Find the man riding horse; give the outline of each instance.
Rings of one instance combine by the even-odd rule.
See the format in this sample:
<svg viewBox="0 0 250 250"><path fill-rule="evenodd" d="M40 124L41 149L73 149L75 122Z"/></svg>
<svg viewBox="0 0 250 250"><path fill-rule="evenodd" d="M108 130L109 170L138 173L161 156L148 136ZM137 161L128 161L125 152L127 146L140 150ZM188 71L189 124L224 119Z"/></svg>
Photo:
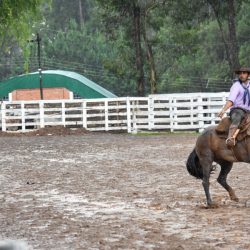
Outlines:
<svg viewBox="0 0 250 250"><path fill-rule="evenodd" d="M250 68L246 67L241 67L241 68L235 71L235 72L239 77L237 81L232 85L228 99L226 103L218 115L218 116L222 118L225 112L230 108L230 112L229 117L230 115L231 124L229 129L228 138L226 139L226 143L228 147L232 147L235 146L236 142L236 138L239 131L239 126L244 117L245 117L246 113L250 113L250 91L249 93L250 83L249 79L250 73Z"/></svg>
<svg viewBox="0 0 250 250"><path fill-rule="evenodd" d="M212 200L209 189L210 184L209 179L211 174L215 169L213 163L215 162L221 166L219 175L217 179L218 183L228 191L231 200L238 201L238 199L232 187L227 182L227 177L233 166L233 162L243 162L250 163L250 130L249 126L250 122L249 120L250 108L250 91L249 93L250 83L248 79L250 73L250 69L246 67L242 67L238 70L234 72L239 75L239 79L232 85L228 99L218 116L222 118L226 110L230 109L230 118L224 118L220 124L216 126L210 126L205 129L202 134L198 136L195 146L188 158L186 164L187 169L190 174L195 177L202 180L202 184L205 192L208 207L216 207L216 204ZM228 135L224 133L228 130L229 127ZM225 136L228 137L225 144ZM238 135L237 140L237 145L236 142L236 136ZM241 133L239 133L239 128L241 129Z"/></svg>

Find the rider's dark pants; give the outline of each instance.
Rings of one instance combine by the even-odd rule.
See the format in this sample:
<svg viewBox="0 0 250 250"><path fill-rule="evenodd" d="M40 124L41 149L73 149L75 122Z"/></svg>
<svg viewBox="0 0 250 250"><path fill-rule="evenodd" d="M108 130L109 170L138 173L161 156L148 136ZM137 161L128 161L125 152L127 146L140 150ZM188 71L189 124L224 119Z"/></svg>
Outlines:
<svg viewBox="0 0 250 250"><path fill-rule="evenodd" d="M231 123L232 121L232 126L237 127L239 126L245 115L246 111L243 110L239 108L236 108L231 110L229 116L230 114Z"/></svg>

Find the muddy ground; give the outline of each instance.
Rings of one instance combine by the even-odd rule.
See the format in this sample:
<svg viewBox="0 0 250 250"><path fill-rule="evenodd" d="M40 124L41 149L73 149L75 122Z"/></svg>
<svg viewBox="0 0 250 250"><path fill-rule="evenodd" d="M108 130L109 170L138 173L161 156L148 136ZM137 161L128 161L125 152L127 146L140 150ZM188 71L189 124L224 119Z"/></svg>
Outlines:
<svg viewBox="0 0 250 250"><path fill-rule="evenodd" d="M204 192L200 181L188 175L185 166L185 162L194 145L197 135L140 135L92 133L82 132L58 136L47 131L42 134L37 133L30 136L0 136L0 240L7 239L17 239L26 242L30 249L169 249L227 249L250 249L250 164L236 163L229 176L229 182L235 189L240 201L237 203L230 201L226 192L216 181L219 171L219 166L211 179L211 191L213 199L219 204L217 209L206 209Z"/></svg>

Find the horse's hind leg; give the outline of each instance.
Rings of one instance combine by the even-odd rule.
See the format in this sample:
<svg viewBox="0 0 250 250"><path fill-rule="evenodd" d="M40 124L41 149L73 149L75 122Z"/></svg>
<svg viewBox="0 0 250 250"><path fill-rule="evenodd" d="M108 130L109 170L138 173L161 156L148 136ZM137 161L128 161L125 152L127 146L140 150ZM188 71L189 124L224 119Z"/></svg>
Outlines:
<svg viewBox="0 0 250 250"><path fill-rule="evenodd" d="M220 183L228 192L231 199L231 200L238 201L240 201L239 200L235 194L234 190L228 185L227 180L227 176L230 171L231 171L233 164L233 163L226 161L221 161L223 162L219 162L220 166L221 166L221 170L219 175L217 179L218 183Z"/></svg>
<svg viewBox="0 0 250 250"><path fill-rule="evenodd" d="M213 207L214 204L213 203L210 195L209 188L209 180L210 176L211 168L212 163L210 164L206 162L205 164L202 164L203 172L202 184L204 189L207 201L207 205L210 207Z"/></svg>
<svg viewBox="0 0 250 250"><path fill-rule="evenodd" d="M210 192L209 190L210 182L209 184L210 174L211 173L213 166L212 168L213 158L213 154L209 149L205 148L204 147L204 146L206 142L202 144L204 145L199 145L199 149L197 150L197 154L199 158L199 162L201 166L202 170L202 175L201 180L202 178L202 183L205 193L207 202L207 206L212 208L213 207L217 205L215 204L214 204L211 198ZM202 140L201 142L203 142Z"/></svg>

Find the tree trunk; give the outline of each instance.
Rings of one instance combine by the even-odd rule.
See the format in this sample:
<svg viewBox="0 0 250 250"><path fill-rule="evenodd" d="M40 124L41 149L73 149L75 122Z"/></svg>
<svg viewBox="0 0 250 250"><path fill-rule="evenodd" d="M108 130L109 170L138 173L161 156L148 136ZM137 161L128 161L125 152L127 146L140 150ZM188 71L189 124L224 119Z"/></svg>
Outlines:
<svg viewBox="0 0 250 250"><path fill-rule="evenodd" d="M134 44L136 55L136 68L137 88L137 95L140 96L144 96L145 92L145 83L144 79L143 62L142 56L141 39L141 15L140 17L141 12L139 7L135 5L133 7L133 16L134 36Z"/></svg>
<svg viewBox="0 0 250 250"><path fill-rule="evenodd" d="M237 37L236 33L235 16L235 0L228 0L227 3L227 17L228 33L228 37L226 36L226 32L224 31L222 21L223 16L222 18L220 11L220 1L214 0L207 0L207 1L213 9L219 28L221 32L222 39L225 47L227 58L230 70L230 73L233 78L234 74L234 71L240 66L239 59L239 49Z"/></svg>
<svg viewBox="0 0 250 250"><path fill-rule="evenodd" d="M147 58L150 70L150 88L151 94L156 94L157 92L157 85L156 74L156 70L154 58L153 54L152 47L148 40L146 30L147 30L146 25L146 15L145 13L144 20L143 37L144 37L145 45L147 52Z"/></svg>
<svg viewBox="0 0 250 250"><path fill-rule="evenodd" d="M231 72L233 76L234 72L234 71L240 67L239 58L239 49L237 37L236 33L235 16L235 0L228 0L228 21L229 39L229 43L230 53L232 65Z"/></svg>
<svg viewBox="0 0 250 250"><path fill-rule="evenodd" d="M224 31L222 21L221 22L218 10L216 10L216 9L212 7L214 6L211 7L215 10L214 11L216 18L220 31L223 42L225 47L226 55L230 70L230 74L231 72L231 71L233 67L232 61L231 60L229 44L228 44L225 32Z"/></svg>
<svg viewBox="0 0 250 250"><path fill-rule="evenodd" d="M82 9L82 0L79 0L79 22L81 29L84 25L83 10Z"/></svg>
<svg viewBox="0 0 250 250"><path fill-rule="evenodd" d="M145 43L145 45L147 53L147 59L149 67L150 73L149 78L150 76L150 88L151 94L156 94L157 92L157 75L154 58L152 47L148 39L147 32L147 18L149 14L149 12L158 6L159 8L161 4L164 4L164 2L161 2L161 3L154 0L150 1L147 1L147 4L145 5L144 12L144 18L143 35Z"/></svg>

